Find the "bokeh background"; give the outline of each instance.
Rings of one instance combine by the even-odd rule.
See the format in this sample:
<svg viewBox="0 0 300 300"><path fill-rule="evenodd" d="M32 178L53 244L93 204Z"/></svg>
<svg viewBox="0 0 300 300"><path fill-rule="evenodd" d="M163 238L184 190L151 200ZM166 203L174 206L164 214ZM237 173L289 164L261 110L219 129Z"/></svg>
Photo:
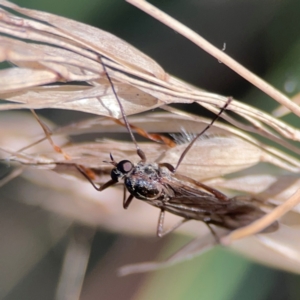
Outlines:
<svg viewBox="0 0 300 300"><path fill-rule="evenodd" d="M116 271L119 266L136 261L151 260L156 259L166 252L170 253L184 242L184 238L174 235L159 241L154 237L131 237L109 232L100 228L90 228L81 224L75 224L70 228L64 217L18 201L19 194L14 193L15 186L23 180L19 179L13 181L0 190L0 297L5 300L32 299L60 299L57 293L65 251L73 241L82 241L83 246L91 244L91 253L81 299L133 299L137 300L152 299L212 299L217 300L234 299L300 299L300 276L262 266L225 249L216 249L200 257L165 270L122 278L117 277ZM221 50L226 42L226 53L291 97L299 93L300 63L300 2L296 0L157 0L151 2L199 33ZM274 102L226 67L178 34L122 0L54 0L50 1L30 0L15 0L16 4L29 8L47 11L77 20L106 30L124 39L157 61L167 72L209 91L232 96L269 112L277 106ZM63 124L78 118L78 113L69 114L62 111L49 111L42 113L58 124ZM44 251L29 252L27 245L38 245ZM298 121L295 116L283 118L296 125ZM34 189L33 197L40 197L38 189ZM15 278L8 282L7 278Z"/></svg>

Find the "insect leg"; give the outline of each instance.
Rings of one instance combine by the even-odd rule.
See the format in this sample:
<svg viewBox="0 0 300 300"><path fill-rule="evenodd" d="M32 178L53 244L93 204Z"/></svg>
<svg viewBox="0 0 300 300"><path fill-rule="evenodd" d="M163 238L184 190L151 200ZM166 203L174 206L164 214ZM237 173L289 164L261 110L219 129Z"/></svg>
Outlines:
<svg viewBox="0 0 300 300"><path fill-rule="evenodd" d="M111 180L102 186L99 187L96 185L95 184L87 174L82 168L83 167L75 164L74 163L75 168L86 178L89 182L97 191L101 191L108 187L109 186L117 182L114 182L116 181ZM106 187L103 186L107 185L106 186Z"/></svg>
<svg viewBox="0 0 300 300"><path fill-rule="evenodd" d="M45 123L43 123L33 109L31 109L31 111L35 118L42 128L45 134L46 135L42 138L30 144L19 149L17 152L22 152L48 139L49 142L56 152L62 153L62 151L60 147L54 144L54 143L50 136L52 135L52 133Z"/></svg>
<svg viewBox="0 0 300 300"><path fill-rule="evenodd" d="M71 158L68 154L61 149L62 148L57 145L56 145L51 137L52 133L50 129L47 126L47 125L42 122L34 110L31 110L31 111L35 118L42 128L45 134L45 138L44 138L39 141L44 141L42 140L47 139L55 151L62 154L66 160L70 160ZM96 186L92 179L95 175L93 171L82 166L75 164L70 164L70 166L73 165L90 183L97 191L101 191L112 185L116 183L115 181L111 180L105 184L100 187ZM25 148L21 149L24 150ZM34 143L35 144L38 142Z"/></svg>
<svg viewBox="0 0 300 300"><path fill-rule="evenodd" d="M126 189L127 191L125 184L123 184L123 208L126 209L125 207L126 199Z"/></svg>
<svg viewBox="0 0 300 300"><path fill-rule="evenodd" d="M61 149L62 148L56 145L51 137L52 133L50 129L42 122L34 110L31 109L31 111L35 118L42 128L45 134L46 140L47 138L49 142L55 151L62 154L66 160L70 160L70 156Z"/></svg>
<svg viewBox="0 0 300 300"><path fill-rule="evenodd" d="M123 203L123 208L126 209L127 209L132 201L132 200L134 197L135 196L131 195L127 198L127 200L125 200L126 198L124 196ZM124 194L125 196L125 193Z"/></svg>
<svg viewBox="0 0 300 300"><path fill-rule="evenodd" d="M162 208L160 212L159 219L157 229L157 235L158 237L162 237L172 232L182 225L184 223L190 220L191 219L184 218L182 219L176 224L172 227L166 231L163 230L163 225L165 216L165 212Z"/></svg>
<svg viewBox="0 0 300 300"><path fill-rule="evenodd" d="M160 134L154 133L150 133L141 128L130 123L129 124L130 128L136 131L139 135L144 137L150 140L160 143L162 143L170 147L171 148L175 147L177 144L172 140L171 139ZM126 127L127 126L118 119L114 119L114 121L115 123Z"/></svg>
<svg viewBox="0 0 300 300"><path fill-rule="evenodd" d="M214 237L216 241L217 244L220 244L220 239L216 232L215 231L211 226L210 224L205 222L205 223Z"/></svg>

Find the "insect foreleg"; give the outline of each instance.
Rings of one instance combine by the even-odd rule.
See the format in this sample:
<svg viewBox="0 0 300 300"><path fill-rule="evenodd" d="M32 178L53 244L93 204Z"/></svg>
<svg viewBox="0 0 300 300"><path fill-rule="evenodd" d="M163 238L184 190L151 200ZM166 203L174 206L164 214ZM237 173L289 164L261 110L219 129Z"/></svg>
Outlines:
<svg viewBox="0 0 300 300"><path fill-rule="evenodd" d="M111 186L117 183L118 182L112 179L107 182L101 186L99 187L95 184L87 174L83 167L83 166L78 165L74 164L74 165L79 172L86 178L97 191L102 191Z"/></svg>
<svg viewBox="0 0 300 300"><path fill-rule="evenodd" d="M130 195L126 200L125 195L126 195L124 192L123 204L123 208L126 209L127 209L132 201L132 200L134 197L134 195L130 194Z"/></svg>
<svg viewBox="0 0 300 300"><path fill-rule="evenodd" d="M66 160L70 160L70 156L66 153L57 145L56 145L51 137L52 133L50 129L47 126L47 125L42 122L34 110L31 109L31 111L35 118L42 128L45 134L45 138L49 141L50 145L52 146L55 151L62 154Z"/></svg>

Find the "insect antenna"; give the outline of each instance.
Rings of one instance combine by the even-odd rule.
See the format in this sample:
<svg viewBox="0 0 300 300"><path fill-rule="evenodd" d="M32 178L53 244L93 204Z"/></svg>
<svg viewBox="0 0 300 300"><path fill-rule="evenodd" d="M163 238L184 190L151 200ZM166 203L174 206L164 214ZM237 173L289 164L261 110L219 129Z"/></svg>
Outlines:
<svg viewBox="0 0 300 300"><path fill-rule="evenodd" d="M219 119L220 115L224 112L230 103L231 103L232 99L230 96L227 101L220 111L206 127L198 134L197 134L186 148L181 155L173 172L176 172L177 169L183 160L187 153L191 148L197 139L203 134L213 125L215 121Z"/></svg>
<svg viewBox="0 0 300 300"><path fill-rule="evenodd" d="M126 116L124 109L118 96L111 78L107 71L107 69L103 61L103 56L101 55L99 55L100 61L102 65L104 71L112 89L113 93L114 94L119 106L122 116L124 123L130 135L132 140L135 145L137 152L138 156L140 157L142 162L144 162L146 161L146 157L144 152L142 151L138 145Z"/></svg>

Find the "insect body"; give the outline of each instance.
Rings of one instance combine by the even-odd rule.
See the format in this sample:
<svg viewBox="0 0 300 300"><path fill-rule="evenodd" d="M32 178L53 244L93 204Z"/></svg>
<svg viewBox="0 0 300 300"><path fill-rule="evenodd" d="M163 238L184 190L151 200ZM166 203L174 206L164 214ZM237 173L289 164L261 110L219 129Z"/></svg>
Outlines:
<svg viewBox="0 0 300 300"><path fill-rule="evenodd" d="M253 198L247 197L247 201L241 197L228 198L226 195L204 184L183 175L176 174L173 166L166 164L149 163L142 161L135 165L126 159L118 163L111 161L115 166L111 173L112 181L117 182L123 178L126 187L130 194L129 198L124 203L124 207L127 208L133 197L144 201L153 206L160 208L161 212L157 234L160 236L164 235L163 230L163 220L165 211L175 214L183 218L183 222L190 220L199 220L209 225L211 224L231 230L248 225L265 214L259 207L260 201ZM274 223L263 231L270 232L277 229L277 223Z"/></svg>

